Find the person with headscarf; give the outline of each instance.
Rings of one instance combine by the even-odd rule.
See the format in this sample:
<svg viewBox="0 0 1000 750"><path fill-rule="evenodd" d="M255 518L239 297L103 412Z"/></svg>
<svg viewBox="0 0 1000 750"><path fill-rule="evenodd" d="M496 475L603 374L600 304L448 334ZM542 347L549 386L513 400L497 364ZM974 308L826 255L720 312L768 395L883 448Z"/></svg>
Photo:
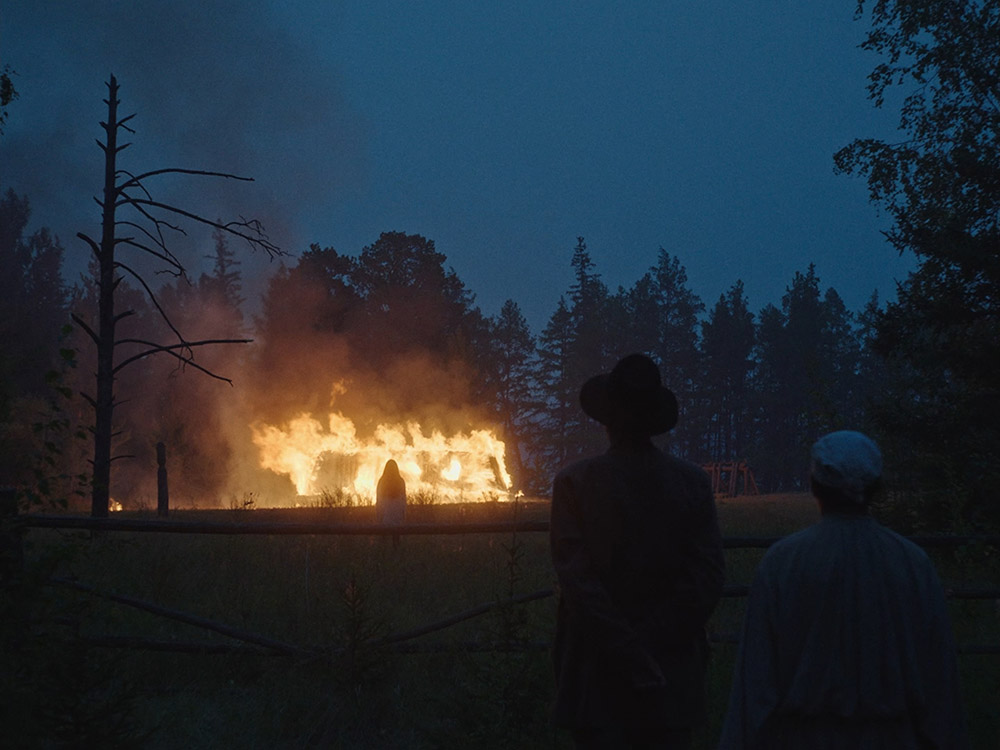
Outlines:
<svg viewBox="0 0 1000 750"><path fill-rule="evenodd" d="M605 454L580 461L560 471L553 484L550 531L551 554L558 581L559 597L553 658L556 679L555 724L570 729L577 748L689 748L694 727L705 720L705 677L708 653L706 623L722 592L725 564L710 478L699 468L669 455L654 445L650 437L670 431L679 419L675 394L662 385L658 366L646 355L634 354L621 359L610 372L590 378L579 392L583 412L604 426L611 445Z"/></svg>
<svg viewBox="0 0 1000 750"><path fill-rule="evenodd" d="M386 463L382 474L377 483L376 490L376 514L378 522L383 525L396 526L400 525L405 521L406 503L406 486L395 460L389 459ZM393 534L393 545L399 545L399 534Z"/></svg>
<svg viewBox="0 0 1000 750"><path fill-rule="evenodd" d="M811 488L821 510L821 521L774 544L763 557L751 587L720 745L723 750L761 749L862 750L936 748L961 750L968 747L959 687L955 647L943 589L931 560L921 548L876 522L868 509L881 484L882 458L876 443L857 431L837 431L824 436L811 447Z"/></svg>

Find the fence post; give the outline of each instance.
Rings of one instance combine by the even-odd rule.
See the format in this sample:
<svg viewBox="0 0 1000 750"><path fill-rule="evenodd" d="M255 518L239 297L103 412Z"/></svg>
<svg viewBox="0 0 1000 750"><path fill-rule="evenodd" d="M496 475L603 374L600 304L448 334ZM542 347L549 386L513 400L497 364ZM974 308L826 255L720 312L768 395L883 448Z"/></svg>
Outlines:
<svg viewBox="0 0 1000 750"><path fill-rule="evenodd" d="M15 584L19 579L23 569L23 545L22 541L23 529L18 522L18 513L17 492L15 488L3 486L0 490L0 584L5 585Z"/></svg>
<svg viewBox="0 0 1000 750"><path fill-rule="evenodd" d="M158 502L157 507L157 514L161 517L167 517L169 510L169 500L166 465L166 451L164 442L158 442L156 446L157 462L158 466L157 473Z"/></svg>

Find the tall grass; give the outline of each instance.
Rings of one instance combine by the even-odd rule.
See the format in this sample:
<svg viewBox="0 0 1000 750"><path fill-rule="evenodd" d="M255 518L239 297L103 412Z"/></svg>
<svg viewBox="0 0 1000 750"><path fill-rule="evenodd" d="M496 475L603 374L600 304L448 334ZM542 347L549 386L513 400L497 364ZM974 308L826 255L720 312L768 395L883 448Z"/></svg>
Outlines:
<svg viewBox="0 0 1000 750"><path fill-rule="evenodd" d="M104 747L379 748L567 748L571 744L548 723L553 687L547 646L552 636L556 602L550 598L504 607L388 649L365 645L488 603L554 586L546 535L537 533L404 537L396 548L389 537L319 536L287 537L126 534L78 535L35 530L29 534L29 571L75 578L100 590L150 601L300 647L316 655L296 658L253 651L200 655L93 646L99 636L130 636L170 643L235 644L223 636L80 593L26 583L17 610L28 617L17 632L4 626L5 672L0 723L31 746L53 739L53 726ZM779 536L811 523L818 516L812 503L799 496L781 501L737 500L720 503L720 519L727 536ZM1000 687L1000 655L959 657L976 748L992 748L1000 726L994 695ZM728 696L735 644L714 644L709 683L710 721L696 737L696 748L714 747ZM953 611L960 640L1000 644L1000 623L991 602L954 602ZM486 512L500 518L546 513L546 508L488 504L460 508L429 505L412 509L413 520L470 519ZM941 573L954 583L989 580L996 564L987 551L969 550L940 558ZM710 625L716 637L738 633L744 600L723 599ZM762 550L727 551L729 583L749 583ZM371 508L304 508L311 517L365 519ZM258 509L240 518L264 516Z"/></svg>

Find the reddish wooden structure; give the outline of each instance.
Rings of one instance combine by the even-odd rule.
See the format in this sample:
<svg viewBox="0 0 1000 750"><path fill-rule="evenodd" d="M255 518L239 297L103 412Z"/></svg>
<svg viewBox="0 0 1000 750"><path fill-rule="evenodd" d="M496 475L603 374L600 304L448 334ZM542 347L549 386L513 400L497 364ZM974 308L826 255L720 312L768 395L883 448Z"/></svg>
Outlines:
<svg viewBox="0 0 1000 750"><path fill-rule="evenodd" d="M731 461L729 462L715 462L702 465L703 470L710 476L713 493L717 496L732 497L739 495L755 495L759 494L752 470L745 461Z"/></svg>

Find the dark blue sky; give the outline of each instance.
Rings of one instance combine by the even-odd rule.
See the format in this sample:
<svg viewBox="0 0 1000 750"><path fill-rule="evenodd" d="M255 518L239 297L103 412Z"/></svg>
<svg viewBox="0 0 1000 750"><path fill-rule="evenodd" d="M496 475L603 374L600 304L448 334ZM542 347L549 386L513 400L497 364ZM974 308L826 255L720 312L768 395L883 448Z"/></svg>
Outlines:
<svg viewBox="0 0 1000 750"><path fill-rule="evenodd" d="M867 24L853 19L854 2L806 3L791 0L611 2L350 1L131 2L7 0L0 11L0 56L14 69L20 97L11 107L0 149L2 186L27 195L33 204L33 225L56 230L74 263L69 281L86 261L75 231L97 233L101 156L96 146L108 73L118 76L125 113L136 112L134 145L122 157L132 171L171 166L219 169L254 176L253 186L212 183L165 184L158 193L211 216L239 213L262 217L277 242L295 255L313 242L354 255L388 229L431 237L489 315L509 297L518 302L538 333L573 280L569 261L577 236L584 235L598 270L611 288L631 285L654 263L660 246L681 258L692 288L709 306L739 278L754 310L779 300L794 273L815 262L823 285L835 287L856 311L877 287L884 300L912 265L884 242L885 220L869 202L863 180L834 175L831 154L857 136L893 137L895 111L877 112L866 98L865 77L878 59L857 49ZM264 260L245 259L245 273L267 270ZM206 249L184 250L196 270Z"/></svg>

